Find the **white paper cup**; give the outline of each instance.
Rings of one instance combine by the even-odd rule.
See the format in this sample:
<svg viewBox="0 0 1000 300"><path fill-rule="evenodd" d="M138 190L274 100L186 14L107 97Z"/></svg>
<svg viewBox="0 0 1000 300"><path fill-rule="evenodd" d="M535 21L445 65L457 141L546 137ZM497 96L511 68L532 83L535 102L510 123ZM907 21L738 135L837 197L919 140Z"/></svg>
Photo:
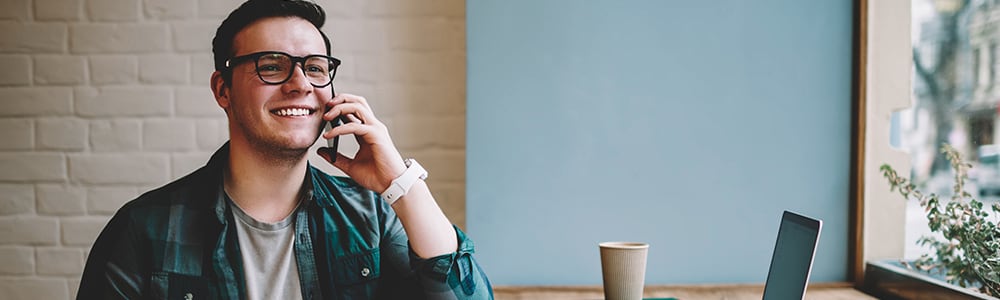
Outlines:
<svg viewBox="0 0 1000 300"><path fill-rule="evenodd" d="M649 245L645 243L631 242L604 242L599 244L600 250L605 300L638 300L642 299L647 256Z"/></svg>

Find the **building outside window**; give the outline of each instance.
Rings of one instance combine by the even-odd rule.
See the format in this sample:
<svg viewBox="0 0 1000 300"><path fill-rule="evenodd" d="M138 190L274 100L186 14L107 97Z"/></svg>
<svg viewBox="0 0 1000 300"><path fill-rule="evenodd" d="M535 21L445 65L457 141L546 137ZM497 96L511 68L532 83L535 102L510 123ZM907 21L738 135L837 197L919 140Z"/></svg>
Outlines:
<svg viewBox="0 0 1000 300"><path fill-rule="evenodd" d="M912 108L893 114L889 143L910 153L912 160L911 178L922 190L935 193L947 199L952 195L953 175L948 162L939 150L944 142L953 145L973 167L969 174L967 190L987 205L1000 200L1000 135L997 114L1000 97L1000 81L997 77L997 45L1000 41L1000 0L913 0L912 5L912 39L913 47ZM905 259L916 258L931 251L916 244L918 237L931 234L923 209L914 201L907 201Z"/></svg>

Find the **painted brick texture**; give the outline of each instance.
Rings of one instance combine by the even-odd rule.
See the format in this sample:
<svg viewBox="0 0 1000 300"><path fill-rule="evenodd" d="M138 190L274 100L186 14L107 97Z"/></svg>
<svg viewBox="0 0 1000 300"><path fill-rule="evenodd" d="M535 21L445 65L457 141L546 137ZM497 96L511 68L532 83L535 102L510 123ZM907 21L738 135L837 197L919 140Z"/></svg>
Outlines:
<svg viewBox="0 0 1000 300"><path fill-rule="evenodd" d="M0 299L70 299L75 296L84 262L94 239L107 221L123 204L151 188L158 187L197 168L228 138L228 125L223 111L216 105L208 85L213 66L210 41L221 20L243 1L235 0L12 0L0 3L0 61L10 72L0 75L0 261ZM328 12L328 21L323 30L333 38L333 54L344 62L335 80L336 90L365 96L385 123L404 156L417 158L432 173L428 181L442 209L454 223L464 226L465 220L465 15L464 0L407 1L403 0L317 0ZM342 174L315 156L312 163L333 174ZM341 150L347 152L357 148L347 143Z"/></svg>

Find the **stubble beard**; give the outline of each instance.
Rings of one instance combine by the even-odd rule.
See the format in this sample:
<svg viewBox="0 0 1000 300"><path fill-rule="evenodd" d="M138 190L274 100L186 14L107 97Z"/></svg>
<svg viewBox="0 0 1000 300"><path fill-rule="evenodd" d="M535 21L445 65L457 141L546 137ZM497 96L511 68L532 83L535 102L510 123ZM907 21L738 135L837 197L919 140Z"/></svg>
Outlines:
<svg viewBox="0 0 1000 300"><path fill-rule="evenodd" d="M244 133L246 139L253 151L258 153L271 164L290 165L298 164L308 153L313 143L297 143L293 138L284 137L281 132L272 131L262 126L255 128L251 125L240 122L238 125ZM319 133L312 139L314 143Z"/></svg>

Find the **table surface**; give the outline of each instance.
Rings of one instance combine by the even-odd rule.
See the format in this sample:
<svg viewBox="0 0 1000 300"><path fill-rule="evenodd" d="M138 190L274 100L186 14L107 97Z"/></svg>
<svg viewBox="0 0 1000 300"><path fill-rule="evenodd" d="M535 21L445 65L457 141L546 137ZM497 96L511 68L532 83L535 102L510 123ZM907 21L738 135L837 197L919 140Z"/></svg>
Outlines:
<svg viewBox="0 0 1000 300"><path fill-rule="evenodd" d="M646 286L644 290L644 297L651 298L676 298L680 300L693 299L723 299L732 300L747 299L760 300L763 293L763 285L658 285L654 286ZM603 299L603 290L601 286L496 286L494 289L496 300L540 299L593 300ZM851 283L819 283L810 285L807 289L806 299L826 300L839 299L877 299L855 289Z"/></svg>

